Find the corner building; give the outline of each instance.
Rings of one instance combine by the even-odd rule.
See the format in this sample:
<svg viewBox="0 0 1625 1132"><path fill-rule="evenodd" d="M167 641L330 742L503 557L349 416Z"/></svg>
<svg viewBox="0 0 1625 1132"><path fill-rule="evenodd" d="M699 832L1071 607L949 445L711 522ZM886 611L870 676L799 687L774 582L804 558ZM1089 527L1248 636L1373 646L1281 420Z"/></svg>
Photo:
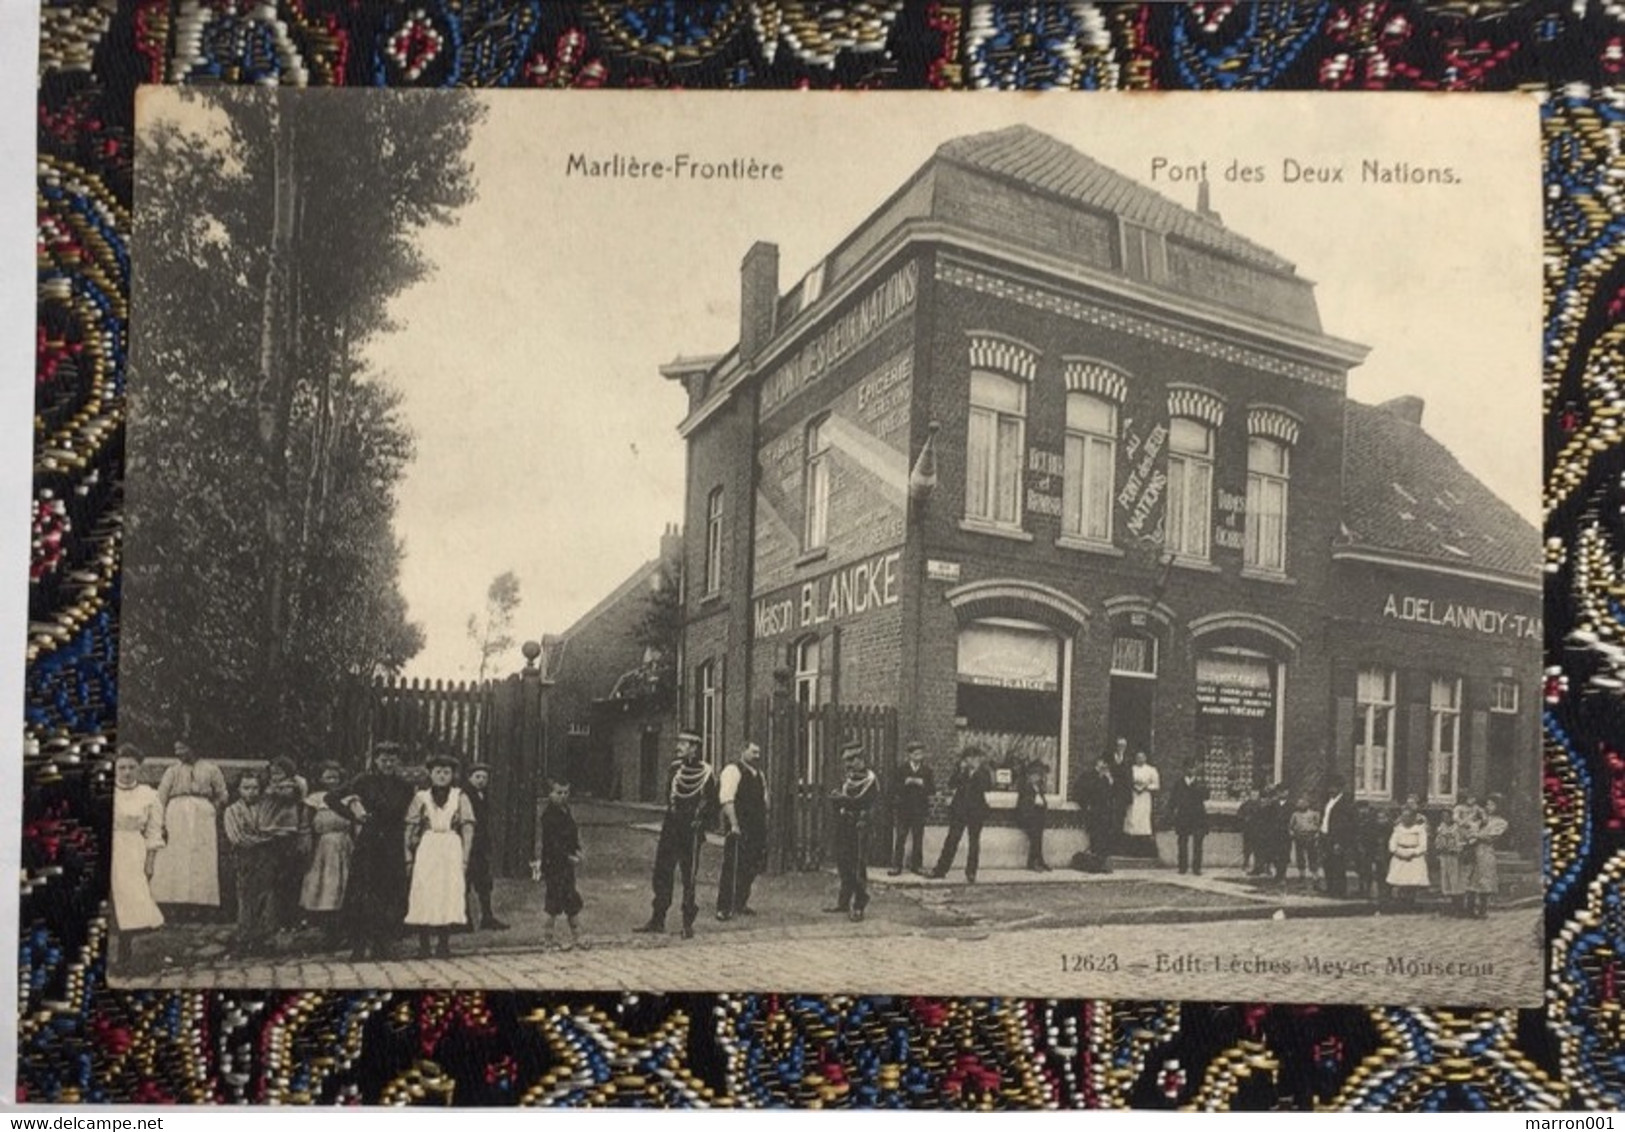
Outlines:
<svg viewBox="0 0 1625 1132"><path fill-rule="evenodd" d="M1042 133L1018 127L949 141L810 273L781 294L775 247L757 243L742 260L740 343L720 358L679 359L662 370L689 391L684 647L685 715L719 760L745 738L775 682L802 703L895 705L901 733L924 741L942 777L970 743L989 751L996 773L1041 758L1055 796L1074 801L1079 775L1121 735L1171 777L1187 756L1202 758L1217 812L1232 808L1244 790L1282 779L1308 785L1334 766L1353 776L1352 720L1335 674L1360 665L1335 628L1337 617L1407 631L1350 602L1350 580L1372 564L1333 559L1344 534L1346 378L1367 350L1323 331L1311 285L1280 257L1227 229L1205 206L1189 211ZM1538 676L1538 646L1517 671L1531 689ZM1535 569L1533 529L1518 569ZM811 761L797 771L805 782L828 772Z"/></svg>

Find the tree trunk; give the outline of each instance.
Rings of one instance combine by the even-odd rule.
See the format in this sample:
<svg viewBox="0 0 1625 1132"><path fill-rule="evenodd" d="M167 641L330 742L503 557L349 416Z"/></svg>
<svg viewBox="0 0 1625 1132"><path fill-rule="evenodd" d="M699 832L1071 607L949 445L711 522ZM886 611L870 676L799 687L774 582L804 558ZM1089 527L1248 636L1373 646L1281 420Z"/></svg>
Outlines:
<svg viewBox="0 0 1625 1132"><path fill-rule="evenodd" d="M290 568L289 434L298 368L295 321L297 276L296 252L299 185L293 124L286 106L279 104L272 120L274 208L262 297L262 313L255 407L258 438L266 481L263 520L267 544L262 620L263 632L260 688L264 708L262 734L279 734L283 720L284 681L288 625L288 587Z"/></svg>

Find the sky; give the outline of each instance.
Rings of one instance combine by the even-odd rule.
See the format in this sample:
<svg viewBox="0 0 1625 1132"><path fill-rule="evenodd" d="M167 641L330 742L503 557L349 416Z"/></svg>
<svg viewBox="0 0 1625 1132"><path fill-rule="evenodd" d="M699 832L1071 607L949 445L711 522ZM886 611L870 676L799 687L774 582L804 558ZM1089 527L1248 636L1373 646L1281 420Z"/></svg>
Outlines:
<svg viewBox="0 0 1625 1132"><path fill-rule="evenodd" d="M436 271L392 303L399 329L370 346L370 361L402 392L419 453L398 493L397 528L407 544L402 580L411 618L424 625L428 641L408 675L467 679L479 660L463 629L493 577L511 568L521 579L520 640L563 631L656 553L663 526L682 521L684 392L657 371L675 356L725 351L737 340L739 260L757 239L780 245L782 291L787 290L949 138L1022 122L1043 130L1188 207L1196 202L1196 180L1169 181L1165 169L1207 162L1212 204L1230 228L1284 256L1314 283L1325 332L1372 347L1349 381L1350 396L1370 403L1407 393L1426 399L1424 426L1532 523L1539 524L1540 210L1537 110L1530 96L1337 95L1335 108L1295 93L1230 96L1217 116L1207 95L528 92L488 92L489 113L468 151L479 193L453 227L426 231L420 245ZM700 161L740 158L784 166L780 181L593 179L566 175L569 154L668 161L683 152ZM1360 159L1454 168L1457 185L1361 184ZM1343 184L1281 183L1287 159L1309 166L1345 165ZM1225 176L1233 163L1264 168L1262 185Z"/></svg>

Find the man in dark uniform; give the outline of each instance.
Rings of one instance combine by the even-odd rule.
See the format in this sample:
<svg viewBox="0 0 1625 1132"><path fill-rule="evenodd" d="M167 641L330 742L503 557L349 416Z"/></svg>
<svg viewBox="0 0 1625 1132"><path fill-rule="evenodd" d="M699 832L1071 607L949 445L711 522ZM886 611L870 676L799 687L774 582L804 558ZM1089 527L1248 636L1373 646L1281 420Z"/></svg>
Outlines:
<svg viewBox="0 0 1625 1132"><path fill-rule="evenodd" d="M1328 799L1322 811L1321 838L1326 894L1335 898L1347 897L1347 865L1351 858L1356 858L1361 848L1360 824L1352 802L1347 798L1343 778L1334 776L1327 781Z"/></svg>
<svg viewBox="0 0 1625 1132"><path fill-rule="evenodd" d="M468 799L474 816L473 837L466 873L468 887L477 899L481 915L477 926L475 921L473 900L467 901L468 927L472 930L477 927L497 931L507 930L509 925L497 918L492 909L493 880L491 867L488 792L491 772L486 764L475 764L468 772L464 794Z"/></svg>
<svg viewBox="0 0 1625 1132"><path fill-rule="evenodd" d="M1208 827L1207 805L1208 789L1199 777L1200 761L1194 758L1187 761L1182 776L1173 785L1168 794L1168 811L1176 837L1178 870L1182 874L1189 870L1195 875L1202 875L1203 844Z"/></svg>
<svg viewBox="0 0 1625 1132"><path fill-rule="evenodd" d="M753 883L765 860L768 828L768 793L761 765L761 748L753 742L746 744L737 760L723 769L719 777L719 797L725 841L717 896L716 917L724 922L738 915L755 915L749 904Z"/></svg>
<svg viewBox="0 0 1625 1132"><path fill-rule="evenodd" d="M1127 738L1117 737L1114 748L1107 760L1107 767L1111 780L1111 812L1108 829L1104 831L1108 843L1102 847L1102 852L1119 852L1125 848L1126 836L1124 832L1125 821L1133 800L1133 763L1127 752Z"/></svg>
<svg viewBox="0 0 1625 1132"><path fill-rule="evenodd" d="M982 763L983 752L973 745L961 752L959 764L948 784L951 795L949 805L949 829L932 876L937 879L945 878L955 859L961 838L968 833L966 876L968 882L975 883L979 865L980 837L987 810L986 792L991 788L991 776Z"/></svg>
<svg viewBox="0 0 1625 1132"><path fill-rule="evenodd" d="M329 809L349 819L357 827L342 911L352 948L351 961L387 959L390 944L398 935L407 911L409 874L403 851L405 820L415 790L400 772L400 748L396 743L382 742L372 747L371 768L340 788L328 791L325 800Z"/></svg>
<svg viewBox="0 0 1625 1132"><path fill-rule="evenodd" d="M678 753L668 772L665 812L654 861L652 915L647 922L632 930L639 933L662 933L673 896L673 870L680 871L683 887L683 939L692 938L698 910L695 886L701 846L707 829L717 813L719 791L716 773L703 760L700 735L685 731L678 736Z"/></svg>
<svg viewBox="0 0 1625 1132"><path fill-rule="evenodd" d="M840 889L836 904L824 910L831 913L847 913L854 922L862 921L869 901L866 855L869 818L880 796L879 778L868 767L862 743L852 742L842 749L845 777L841 785L831 792L834 821L834 853L840 880Z"/></svg>
<svg viewBox="0 0 1625 1132"><path fill-rule="evenodd" d="M924 745L916 740L907 743L907 756L904 765L898 769L898 779L892 797L892 806L895 834L892 865L887 875L896 876L903 873L906 847L912 838L912 849L908 856L908 869L919 874L923 868L923 831L934 789L934 779L931 768L923 762Z"/></svg>
<svg viewBox="0 0 1625 1132"><path fill-rule="evenodd" d="M1110 857L1115 846L1115 840L1111 835L1115 806L1114 787L1107 758L1102 756L1083 777L1079 785L1080 801L1088 844L1088 848L1077 864L1087 872L1111 872Z"/></svg>

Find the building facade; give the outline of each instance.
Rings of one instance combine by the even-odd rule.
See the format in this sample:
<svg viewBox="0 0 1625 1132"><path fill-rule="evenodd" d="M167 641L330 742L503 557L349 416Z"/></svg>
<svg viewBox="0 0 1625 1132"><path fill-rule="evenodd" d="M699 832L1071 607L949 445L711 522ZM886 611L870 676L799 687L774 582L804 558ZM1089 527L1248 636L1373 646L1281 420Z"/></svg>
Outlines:
<svg viewBox="0 0 1625 1132"><path fill-rule="evenodd" d="M751 733L753 705L785 678L802 704L894 704L903 733L923 740L944 773L968 744L987 750L997 773L1041 761L1055 795L1072 799L1082 772L1120 737L1170 774L1187 756L1201 759L1216 811L1234 807L1245 791L1283 780L1313 788L1332 771L1394 799L1421 781L1438 802L1467 788L1530 789L1538 746L1526 717L1502 740L1491 717L1504 680L1529 700L1539 680L1538 537L1461 468L1450 530L1480 526L1483 496L1495 500L1494 539L1452 535L1451 551L1405 545L1387 515L1350 507L1350 495L1374 490L1348 437L1443 452L1399 406L1359 407L1346 398L1347 375L1367 350L1323 331L1311 285L1284 259L1227 229L1208 209L1184 209L1044 134L1020 126L948 142L811 272L781 293L776 248L758 243L742 260L740 343L721 358L680 359L662 370L689 392L683 712L718 760ZM1414 697L1444 695L1423 672L1459 680L1459 769L1416 755ZM1425 599L1521 617L1534 636L1482 632L1459 639L1417 612ZM1400 656L1417 670L1393 683L1396 740L1386 748L1354 726L1377 670L1398 670ZM1471 660L1451 661L1453 647L1470 639ZM810 756L798 777L827 774Z"/></svg>

